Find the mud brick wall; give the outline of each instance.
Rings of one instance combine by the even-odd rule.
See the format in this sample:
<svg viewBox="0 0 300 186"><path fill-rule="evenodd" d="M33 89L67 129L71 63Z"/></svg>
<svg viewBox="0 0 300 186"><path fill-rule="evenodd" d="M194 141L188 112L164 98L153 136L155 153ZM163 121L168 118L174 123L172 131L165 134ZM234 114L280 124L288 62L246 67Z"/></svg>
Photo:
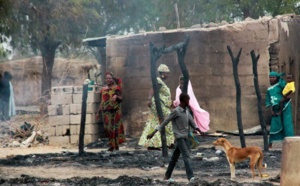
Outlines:
<svg viewBox="0 0 300 186"><path fill-rule="evenodd" d="M6 62L0 64L0 72L2 75L4 71L9 71L12 75L13 78L11 82L14 88L15 100L17 106L27 106L38 105L41 97L41 89L42 67L42 57L34 57L32 58L24 59ZM74 86L82 85L83 82L88 76L87 72L84 70L86 66L91 66L97 63L92 61L86 60L85 61L70 59L66 59L56 58L55 63L53 68L52 81L52 86Z"/></svg>
<svg viewBox="0 0 300 186"><path fill-rule="evenodd" d="M80 129L81 116L82 96L82 86L63 86L61 87L53 87L51 93L51 105L48 106L49 114L49 140L50 144L78 144ZM88 92L85 130L84 143L87 144L96 141L99 137L103 137L104 135L103 125L101 120L96 120L96 114L99 108L100 98L99 87L91 86L92 90ZM69 133L69 136L64 134Z"/></svg>
<svg viewBox="0 0 300 186"><path fill-rule="evenodd" d="M258 71L260 87L263 98L269 83L268 79L269 69L269 53L268 48L271 43L278 41L279 36L278 19L263 18L259 20L237 23L214 28L204 28L172 30L168 31L147 33L125 37L111 38L107 39L107 68L123 79L123 108L126 130L128 134L139 136L143 129L148 115L147 102L148 93L151 86L150 71L150 60L149 43L152 42L157 46L170 46L183 41L186 35L190 35L190 41L185 58L185 62L189 71L191 80L195 94L200 104L200 106L209 112L211 117L211 131L220 130L237 130L236 111L236 91L233 76L232 63L226 47L230 45L235 55L237 54L239 49L243 48L238 69L242 95L242 115L244 128L247 128L259 125L257 105L257 100L254 87L252 71L252 63L250 55L250 50L255 50L256 54L260 54L260 59L258 65ZM170 76L166 83L170 88L174 99L179 76L181 72L179 67L176 52L162 56L159 60L157 66L162 63L167 64L171 71Z"/></svg>
<svg viewBox="0 0 300 186"><path fill-rule="evenodd" d="M300 41L300 16L290 15L279 18L280 26L280 35L279 42L276 43L277 55L273 56L278 59L277 62L277 66L275 69L277 68L279 72L284 72L287 74L293 74L296 87L296 91L292 98L293 113L294 121L294 129L296 134L300 134L300 98L299 100L300 93L299 89L300 75L299 71L300 67L299 65L300 59L300 49L299 45ZM271 67L274 68L274 66Z"/></svg>

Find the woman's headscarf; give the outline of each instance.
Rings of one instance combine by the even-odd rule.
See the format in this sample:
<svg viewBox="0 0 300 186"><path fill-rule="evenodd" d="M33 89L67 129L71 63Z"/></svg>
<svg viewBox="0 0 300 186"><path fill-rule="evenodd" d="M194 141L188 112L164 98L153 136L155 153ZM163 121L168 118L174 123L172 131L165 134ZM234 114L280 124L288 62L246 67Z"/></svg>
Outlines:
<svg viewBox="0 0 300 186"><path fill-rule="evenodd" d="M284 71L283 73L278 73L274 71L271 71L269 75L269 77L276 77L278 80L278 82L282 88L284 88L286 84L285 80L282 78L281 77L285 75Z"/></svg>
<svg viewBox="0 0 300 186"><path fill-rule="evenodd" d="M158 72L170 72L170 71L167 65L163 64L161 64L158 68Z"/></svg>
<svg viewBox="0 0 300 186"><path fill-rule="evenodd" d="M4 79L5 79L9 81L11 81L12 77L13 76L9 73L11 72L5 71L4 73L4 77L3 75Z"/></svg>
<svg viewBox="0 0 300 186"><path fill-rule="evenodd" d="M122 82L121 78L119 78L115 77L113 73L111 72L107 72L106 71L105 76L108 75L110 75L112 77L116 84L120 86L121 88L122 86Z"/></svg>
<svg viewBox="0 0 300 186"><path fill-rule="evenodd" d="M275 77L279 78L281 75L274 71L272 71L271 73L270 71L269 77Z"/></svg>

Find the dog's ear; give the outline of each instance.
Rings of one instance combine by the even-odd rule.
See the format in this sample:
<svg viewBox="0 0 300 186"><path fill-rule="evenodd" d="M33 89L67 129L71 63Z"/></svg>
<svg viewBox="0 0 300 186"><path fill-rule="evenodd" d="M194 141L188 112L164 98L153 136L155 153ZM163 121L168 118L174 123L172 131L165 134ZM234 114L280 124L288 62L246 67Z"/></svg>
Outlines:
<svg viewBox="0 0 300 186"><path fill-rule="evenodd" d="M220 140L221 144L224 144L225 141L222 137Z"/></svg>

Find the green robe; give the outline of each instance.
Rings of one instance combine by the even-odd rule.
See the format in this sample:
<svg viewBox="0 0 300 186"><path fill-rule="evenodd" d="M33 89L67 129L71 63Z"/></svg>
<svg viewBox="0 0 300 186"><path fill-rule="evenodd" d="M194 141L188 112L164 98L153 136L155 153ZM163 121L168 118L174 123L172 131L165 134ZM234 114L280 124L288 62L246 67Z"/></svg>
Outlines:
<svg viewBox="0 0 300 186"><path fill-rule="evenodd" d="M286 137L290 136L294 136L293 124L292 113L291 100L290 100L284 104L284 107L281 115L277 116L272 116L271 118L271 122L269 139L269 143L278 142L276 141L281 141ZM280 111L280 100L283 98L282 91L285 85L282 81L268 88L266 96L266 107L272 107L272 108L275 114L276 113Z"/></svg>

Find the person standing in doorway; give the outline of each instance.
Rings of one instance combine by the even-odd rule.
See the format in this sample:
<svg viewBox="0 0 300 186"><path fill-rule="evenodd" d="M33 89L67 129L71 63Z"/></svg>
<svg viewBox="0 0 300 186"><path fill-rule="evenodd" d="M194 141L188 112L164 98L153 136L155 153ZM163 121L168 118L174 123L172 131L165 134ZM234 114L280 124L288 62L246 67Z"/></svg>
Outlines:
<svg viewBox="0 0 300 186"><path fill-rule="evenodd" d="M9 72L5 71L2 79L1 84L0 94L2 99L1 100L1 106L2 104L1 111L1 120L3 121L10 120L9 111L9 103L11 94L10 85L10 81L9 83L10 77L11 77Z"/></svg>
<svg viewBox="0 0 300 186"><path fill-rule="evenodd" d="M109 140L109 147L108 151L119 150L119 145L125 141L124 126L123 128L122 117L121 104L122 100L121 79L117 78L115 78L111 72L107 72L105 77L106 85L106 86L102 88L100 92L101 94L101 101L99 109L97 116L98 119L99 117L100 112L102 112L102 115L104 124L104 128L107 136Z"/></svg>
<svg viewBox="0 0 300 186"><path fill-rule="evenodd" d="M9 82L10 95L9 102L8 117L10 118L14 116L15 115L16 115L15 105L14 92L12 82L11 84L12 77L11 73L6 71L5 73L4 71L4 78L8 80Z"/></svg>
<svg viewBox="0 0 300 186"><path fill-rule="evenodd" d="M2 93L3 87L3 83L2 80L3 82L3 77L1 73L0 74L0 119L2 122L3 118L3 98Z"/></svg>

